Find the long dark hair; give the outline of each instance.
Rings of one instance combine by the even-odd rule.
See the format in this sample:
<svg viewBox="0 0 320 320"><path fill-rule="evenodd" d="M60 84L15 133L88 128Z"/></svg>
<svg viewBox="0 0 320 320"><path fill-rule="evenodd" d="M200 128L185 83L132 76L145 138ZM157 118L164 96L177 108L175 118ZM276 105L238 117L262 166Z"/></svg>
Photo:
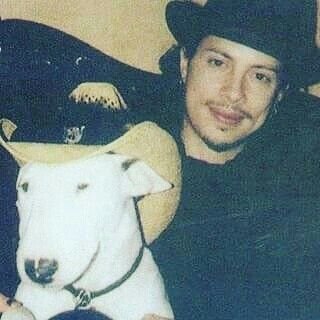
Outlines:
<svg viewBox="0 0 320 320"><path fill-rule="evenodd" d="M159 61L159 66L161 71L165 89L164 92L164 105L161 109L161 117L162 125L177 137L180 135L184 114L184 86L181 80L180 71L180 46L173 46L162 55Z"/></svg>

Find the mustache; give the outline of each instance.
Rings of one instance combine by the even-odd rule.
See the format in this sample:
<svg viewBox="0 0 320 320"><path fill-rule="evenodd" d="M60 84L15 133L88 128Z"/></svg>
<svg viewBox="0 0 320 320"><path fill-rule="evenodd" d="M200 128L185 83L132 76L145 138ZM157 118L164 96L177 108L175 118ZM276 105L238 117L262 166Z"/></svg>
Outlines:
<svg viewBox="0 0 320 320"><path fill-rule="evenodd" d="M232 104L228 103L221 101L223 102L213 100L209 100L204 104L206 105L211 109L219 111L229 111L239 114L243 117L246 118L251 119L254 117L249 112L245 110L241 103L237 102L239 103Z"/></svg>

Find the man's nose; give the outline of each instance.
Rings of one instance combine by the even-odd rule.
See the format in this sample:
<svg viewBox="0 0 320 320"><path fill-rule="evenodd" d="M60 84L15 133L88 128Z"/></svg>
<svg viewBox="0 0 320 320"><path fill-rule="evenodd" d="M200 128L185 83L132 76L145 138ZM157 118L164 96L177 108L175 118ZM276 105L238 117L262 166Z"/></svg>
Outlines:
<svg viewBox="0 0 320 320"><path fill-rule="evenodd" d="M245 94L245 77L244 75L233 72L234 73L230 73L225 79L225 82L222 88L221 92L223 96L227 101L227 102L232 104L236 103L240 101L244 98Z"/></svg>

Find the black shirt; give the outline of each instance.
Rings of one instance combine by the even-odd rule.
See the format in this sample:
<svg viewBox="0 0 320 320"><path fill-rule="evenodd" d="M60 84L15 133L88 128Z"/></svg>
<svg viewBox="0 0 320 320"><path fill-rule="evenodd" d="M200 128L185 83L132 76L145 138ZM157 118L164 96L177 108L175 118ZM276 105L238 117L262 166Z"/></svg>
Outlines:
<svg viewBox="0 0 320 320"><path fill-rule="evenodd" d="M320 315L320 286L317 280L320 274L319 189L319 157L316 151L318 144L319 131L316 125L317 109L301 109L292 104L297 116L288 118L284 111L275 121L269 121L258 136L254 137L246 149L233 160L223 165L212 165L188 157L183 154L183 183L181 201L176 216L169 227L152 246L155 257L165 281L169 297L177 319L318 319ZM306 119L306 114L312 118L312 122Z"/></svg>

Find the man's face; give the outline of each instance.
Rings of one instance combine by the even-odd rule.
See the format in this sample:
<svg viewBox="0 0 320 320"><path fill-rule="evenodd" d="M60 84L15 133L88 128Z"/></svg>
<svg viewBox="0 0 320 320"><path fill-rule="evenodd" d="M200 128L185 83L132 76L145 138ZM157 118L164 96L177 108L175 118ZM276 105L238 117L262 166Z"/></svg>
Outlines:
<svg viewBox="0 0 320 320"><path fill-rule="evenodd" d="M244 139L259 128L265 121L274 100L281 96L277 94L279 63L275 58L243 45L216 36L208 36L201 41L194 56L189 60L182 51L181 60L181 74L186 88L186 110L185 125L191 127L194 135L210 147L219 146L231 146Z"/></svg>

